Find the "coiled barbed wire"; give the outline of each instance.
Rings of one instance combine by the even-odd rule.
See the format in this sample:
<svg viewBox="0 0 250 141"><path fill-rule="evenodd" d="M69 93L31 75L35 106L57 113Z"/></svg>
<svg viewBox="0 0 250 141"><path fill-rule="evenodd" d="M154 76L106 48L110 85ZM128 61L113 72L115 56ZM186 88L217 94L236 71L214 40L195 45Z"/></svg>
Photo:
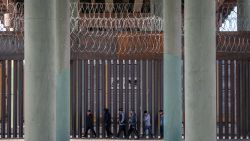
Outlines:
<svg viewBox="0 0 250 141"><path fill-rule="evenodd" d="M148 58L156 57L162 54L163 50L163 19L154 15L146 8L145 8L143 3L137 3L133 4L129 3L71 3L71 17L70 15L71 30L70 34L71 42L70 47L72 52L77 54L80 56L92 56L127 58L140 57ZM237 32L237 16L239 14L236 7L236 3L222 5L216 9L217 11L217 52L226 52L245 53L250 51L250 37L248 32ZM24 7L23 3L11 3L7 5L0 5L0 32L0 55L9 55L19 53L23 53L24 45ZM10 27L4 27L4 14L8 13L9 15ZM249 21L246 20L243 25L243 29L247 27ZM243 18L245 13L240 13Z"/></svg>

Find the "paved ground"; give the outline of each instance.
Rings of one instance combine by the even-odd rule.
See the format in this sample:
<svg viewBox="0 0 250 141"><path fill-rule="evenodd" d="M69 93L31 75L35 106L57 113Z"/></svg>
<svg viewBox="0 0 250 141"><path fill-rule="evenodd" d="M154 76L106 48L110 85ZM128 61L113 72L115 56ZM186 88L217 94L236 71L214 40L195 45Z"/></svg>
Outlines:
<svg viewBox="0 0 250 141"><path fill-rule="evenodd" d="M120 140L114 139L109 139L111 140L105 139L71 139L71 141L122 141ZM0 139L0 141L25 141L22 139L6 139L8 140L4 139ZM250 141L250 139L246 140L217 140L220 141ZM164 141L162 140L151 140L147 139L146 141ZM123 141L139 141L137 140L122 140ZM143 140L139 140L142 141L146 139L144 139Z"/></svg>
<svg viewBox="0 0 250 141"><path fill-rule="evenodd" d="M111 139L112 140L105 139L107 140L101 139L72 139L69 141L121 141L121 140ZM12 139L6 140L4 140L0 139L0 141L24 141L21 139L14 139L10 140ZM123 141L139 141L137 140L122 140ZM145 140L148 141L157 141L155 140ZM164 141L162 140L156 140L159 141ZM143 141L142 139L141 141Z"/></svg>

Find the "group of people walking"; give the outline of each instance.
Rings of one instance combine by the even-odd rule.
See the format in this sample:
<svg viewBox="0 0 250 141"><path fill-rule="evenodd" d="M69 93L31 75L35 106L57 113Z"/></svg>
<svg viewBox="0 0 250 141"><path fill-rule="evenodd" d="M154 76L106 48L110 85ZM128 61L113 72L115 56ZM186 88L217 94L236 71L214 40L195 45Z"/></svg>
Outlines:
<svg viewBox="0 0 250 141"><path fill-rule="evenodd" d="M137 117L135 111L130 111L128 123L125 114L125 113L121 107L119 110L118 119L119 129L117 134L115 137L111 131L111 115L108 109L106 108L105 110L104 108L103 123L105 131L105 132L108 138L114 137L117 138L121 138L122 132L123 134L122 138L129 138L129 136L133 133L138 138L140 138L140 134L138 130L137 129ZM146 137L148 135L149 137L153 137L152 132L151 121L151 117L148 111L144 111L143 126L143 133L142 137ZM93 118L93 116L90 110L87 111L86 120L86 127L85 131L84 136L86 139L89 130L91 130L95 138L96 137L97 137L96 133L94 129ZM163 111L161 110L159 111L160 115L160 135L162 139L163 137ZM129 126L128 133L126 129L126 128L128 124Z"/></svg>

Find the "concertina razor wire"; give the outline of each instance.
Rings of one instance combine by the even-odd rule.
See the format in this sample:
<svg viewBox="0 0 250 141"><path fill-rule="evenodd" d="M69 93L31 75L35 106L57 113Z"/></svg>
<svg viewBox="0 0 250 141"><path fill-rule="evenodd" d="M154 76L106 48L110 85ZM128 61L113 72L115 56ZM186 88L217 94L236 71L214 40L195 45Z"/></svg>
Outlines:
<svg viewBox="0 0 250 141"><path fill-rule="evenodd" d="M114 56L119 57L128 56L133 57L133 55L138 56L142 55L146 56L157 56L163 53L163 19L151 13L145 4L141 3L71 3L70 5L71 13L70 11L71 30L70 34L71 42L70 46L72 52L82 55L96 54L104 56ZM250 52L250 38L248 30L250 23L250 21L243 18L249 13L239 13L243 12L237 9L237 3L228 3L230 4L218 5L216 10L217 20L217 52L230 52L243 53ZM0 5L0 32L0 55L23 54L24 44L24 7L23 3L11 3L7 5ZM237 32L239 25L242 32Z"/></svg>

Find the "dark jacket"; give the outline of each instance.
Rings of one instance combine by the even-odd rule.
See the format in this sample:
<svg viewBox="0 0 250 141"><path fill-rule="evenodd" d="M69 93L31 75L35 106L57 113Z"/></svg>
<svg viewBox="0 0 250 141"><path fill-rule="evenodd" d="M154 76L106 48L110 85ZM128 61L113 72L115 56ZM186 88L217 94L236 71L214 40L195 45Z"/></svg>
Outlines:
<svg viewBox="0 0 250 141"><path fill-rule="evenodd" d="M104 115L104 126L110 126L111 124L111 116L109 112L105 112Z"/></svg>
<svg viewBox="0 0 250 141"><path fill-rule="evenodd" d="M136 116L136 115L137 114L133 113L130 118L129 120L129 124L132 126L136 126L137 121Z"/></svg>
<svg viewBox="0 0 250 141"><path fill-rule="evenodd" d="M119 125L125 125L126 123L125 117L125 113L124 112L120 112L122 113L119 113Z"/></svg>
<svg viewBox="0 0 250 141"><path fill-rule="evenodd" d="M93 127L93 118L92 114L90 114L86 116L86 126L89 127Z"/></svg>

